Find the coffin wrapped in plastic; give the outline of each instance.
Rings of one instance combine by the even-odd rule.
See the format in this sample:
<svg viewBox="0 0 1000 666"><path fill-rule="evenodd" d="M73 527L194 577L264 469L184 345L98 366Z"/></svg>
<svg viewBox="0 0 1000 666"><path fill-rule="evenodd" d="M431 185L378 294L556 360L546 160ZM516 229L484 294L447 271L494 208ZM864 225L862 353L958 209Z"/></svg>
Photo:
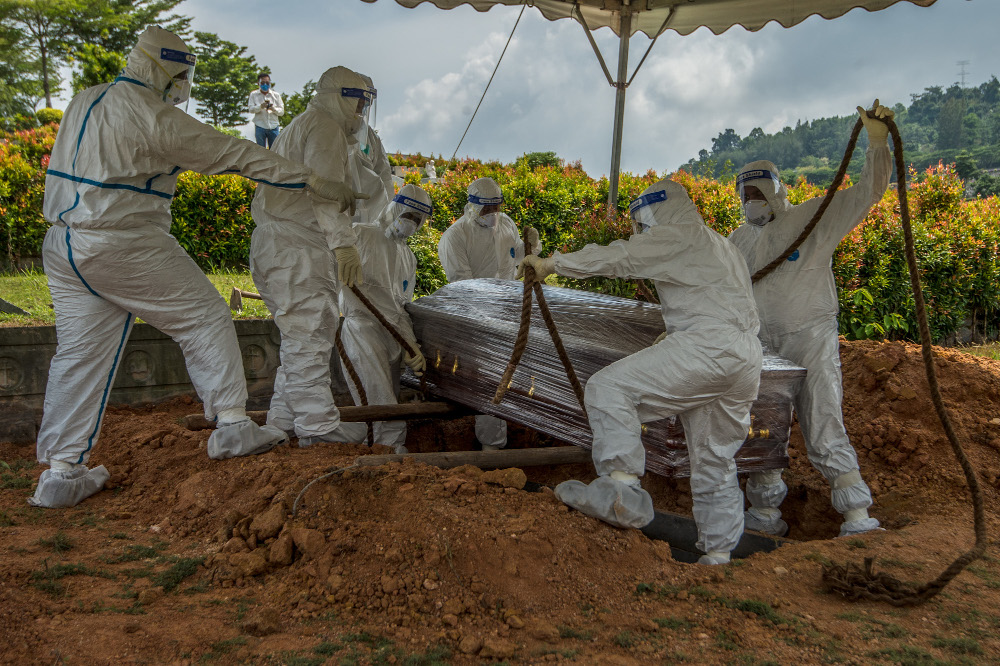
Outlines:
<svg viewBox="0 0 1000 666"><path fill-rule="evenodd" d="M520 318L523 290L521 282L484 279L454 282L407 305L417 337L427 361L426 384L427 392L531 428L563 441L590 449L592 442L591 430L537 306L534 302L527 346L500 405L492 402L514 347ZM612 363L652 344L665 327L658 305L583 291L543 286L544 296L579 380L584 386L591 375ZM765 350L759 396L752 409L750 435L736 457L740 472L781 468L788 465L787 451L793 398L805 376L805 370ZM643 439L646 450L646 470L666 476L687 477L691 471L682 428L676 417L645 423Z"/></svg>

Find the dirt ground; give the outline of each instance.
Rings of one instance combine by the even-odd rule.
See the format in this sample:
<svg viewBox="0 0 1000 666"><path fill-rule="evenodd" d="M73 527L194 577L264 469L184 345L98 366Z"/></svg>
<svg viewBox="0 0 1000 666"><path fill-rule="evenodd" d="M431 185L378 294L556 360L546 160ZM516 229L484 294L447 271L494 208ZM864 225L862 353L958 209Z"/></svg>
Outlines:
<svg viewBox="0 0 1000 666"><path fill-rule="evenodd" d="M845 600L820 589L821 564L874 558L876 568L912 582L930 579L973 541L968 491L928 399L918 347L897 343L843 342L846 425L876 500L873 511L887 531L835 540L840 518L830 507L828 485L809 465L796 427L784 514L796 543L718 568L675 563L666 544L650 540L637 531L616 529L567 509L548 492L523 491L525 475L516 470L484 473L475 468L440 470L411 462L349 471L311 486L293 519L289 512L303 485L330 469L347 466L367 448L327 443L308 449L285 446L261 456L213 462L204 453L208 432L188 432L177 421L201 406L183 399L145 409L111 408L90 465L104 464L112 474L108 489L71 510L36 510L25 503L42 468L34 464L31 445L0 444L0 631L0 664L198 663L335 664L535 663L569 661L591 664L1000 663L1000 564L994 548L927 604L908 608ZM936 357L942 388L985 490L991 536L996 534L1000 470L1000 362L941 349ZM470 418L441 424L422 422L410 427L413 450L472 449L474 437ZM658 509L690 512L687 482L646 477ZM547 484L592 473L582 465L524 470L529 480ZM512 447L545 443L537 434L512 426Z"/></svg>

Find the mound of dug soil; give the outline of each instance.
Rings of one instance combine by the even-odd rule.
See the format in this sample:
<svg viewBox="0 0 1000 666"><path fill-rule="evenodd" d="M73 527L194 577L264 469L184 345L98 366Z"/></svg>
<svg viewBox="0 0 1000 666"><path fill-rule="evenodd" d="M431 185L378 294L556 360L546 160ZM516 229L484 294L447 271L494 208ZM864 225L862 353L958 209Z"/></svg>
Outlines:
<svg viewBox="0 0 1000 666"><path fill-rule="evenodd" d="M525 478L545 483L593 474L584 466L484 472L472 467L444 470L410 462L346 470L310 486L293 517L292 504L308 482L334 469L345 469L368 448L328 443L307 449L283 446L263 456L215 462L204 456L208 432L188 432L177 419L200 408L186 399L144 409L111 409L91 464L105 464L113 475L107 490L69 511L30 509L24 502L40 472L30 447L0 444L0 460L8 462L0 486L0 634L6 639L0 663L127 663L404 664L518 662L767 664L772 663L991 663L1000 656L1000 563L991 558L976 563L929 605L903 609L846 601L819 590L820 564L873 557L877 567L903 579L927 580L972 543L971 515L964 483L928 400L918 348L900 343L843 343L845 419L877 501L873 511L890 530L851 539L834 539L840 518L829 506L829 489L805 458L797 429L793 434L790 492L783 509L797 543L720 568L674 563L668 547L632 530L617 530L564 507L548 492L525 492ZM990 515L996 516L1000 457L1000 363L939 349L937 360L943 389L975 466L981 471ZM409 444L416 450L473 448L470 420L442 424L414 423ZM646 478L659 509L684 511L690 504L686 482ZM537 442L537 435L512 427L512 446Z"/></svg>

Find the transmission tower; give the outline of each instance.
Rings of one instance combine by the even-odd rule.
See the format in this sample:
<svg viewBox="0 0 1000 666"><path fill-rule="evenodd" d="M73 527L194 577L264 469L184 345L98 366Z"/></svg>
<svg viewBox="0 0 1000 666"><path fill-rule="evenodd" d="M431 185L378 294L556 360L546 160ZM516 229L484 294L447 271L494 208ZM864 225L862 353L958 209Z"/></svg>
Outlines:
<svg viewBox="0 0 1000 666"><path fill-rule="evenodd" d="M967 60L961 60L956 63L960 69L960 87L964 89L966 86L966 68L971 62Z"/></svg>

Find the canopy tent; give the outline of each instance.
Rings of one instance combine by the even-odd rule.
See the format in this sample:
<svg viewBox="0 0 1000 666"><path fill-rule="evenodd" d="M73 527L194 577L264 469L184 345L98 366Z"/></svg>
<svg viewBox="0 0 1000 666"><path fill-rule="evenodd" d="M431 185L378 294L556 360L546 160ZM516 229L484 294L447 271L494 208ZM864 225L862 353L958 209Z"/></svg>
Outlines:
<svg viewBox="0 0 1000 666"><path fill-rule="evenodd" d="M706 27L715 34L721 34L735 25L740 25L749 31L757 31L773 20L787 29L814 15L832 20L857 7L876 12L902 1L923 7L931 6L937 0L396 0L402 7L413 8L423 3L430 3L441 9L450 9L467 4L479 11L486 11L496 5L516 6L525 5L536 7L548 21L571 17L581 24L596 54L610 85L616 89L616 100L608 201L609 214L616 209L626 89L644 62L657 38L669 29L681 35L690 34L700 27ZM612 77L594 40L591 31L606 26L620 37L617 77ZM627 75L630 36L638 32L646 34L652 41L630 78Z"/></svg>

